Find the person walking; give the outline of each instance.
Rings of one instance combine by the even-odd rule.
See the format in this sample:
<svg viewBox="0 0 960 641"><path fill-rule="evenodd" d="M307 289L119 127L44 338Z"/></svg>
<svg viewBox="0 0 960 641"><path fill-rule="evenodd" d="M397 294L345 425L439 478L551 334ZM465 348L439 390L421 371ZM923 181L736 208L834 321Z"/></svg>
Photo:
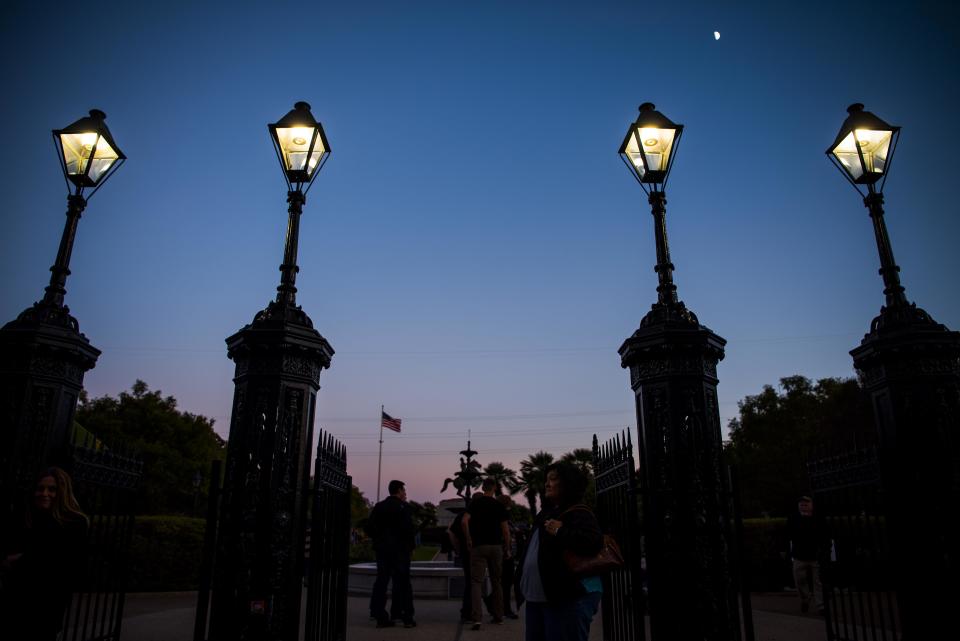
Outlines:
<svg viewBox="0 0 960 641"><path fill-rule="evenodd" d="M370 612L378 628L394 627L394 619L401 619L405 628L415 627L413 598L410 577L410 564L415 538L415 528L409 506L404 483L398 480L391 480L388 486L389 496L375 505L369 517L368 526L376 555L377 571L370 602ZM392 583L391 615L386 611L386 592L388 583Z"/></svg>
<svg viewBox="0 0 960 641"><path fill-rule="evenodd" d="M487 477L482 484L483 494L474 498L463 516L462 525L466 546L471 558L471 614L473 630L480 630L482 617L482 588L488 569L490 574L491 584L490 606L494 624L502 624L504 616L502 582L501 577L503 558L510 545L507 510L495 499L496 481Z"/></svg>
<svg viewBox="0 0 960 641"><path fill-rule="evenodd" d="M518 585L525 602L525 641L587 641L592 620L597 611L602 596L602 580L596 576L583 577L571 573L564 560L564 551L586 557L598 554L603 547L603 536L598 522L592 511L582 503L588 481L584 473L571 463L559 462L548 467L545 488L545 505L535 520L529 542L519 563Z"/></svg>
<svg viewBox="0 0 960 641"><path fill-rule="evenodd" d="M825 523L814 511L813 499L809 496L801 496L798 500L798 509L787 518L787 533L795 583L801 602L801 612L809 612L811 601L817 613L823 614L823 597L819 561L830 542Z"/></svg>
<svg viewBox="0 0 960 641"><path fill-rule="evenodd" d="M502 494L496 497L506 510L508 515L509 544L505 549L502 566L502 585L504 617L511 619L519 619L518 615L511 606L511 597L513 593L515 569L515 561L519 539L518 532L513 520L509 518L510 512L513 502L509 495Z"/></svg>
<svg viewBox="0 0 960 641"><path fill-rule="evenodd" d="M457 556L457 561L463 572L464 586L460 611L460 623L466 623L472 622L470 553L466 547L466 537L462 528L462 523L466 508L461 508L447 530L447 534L451 544Z"/></svg>

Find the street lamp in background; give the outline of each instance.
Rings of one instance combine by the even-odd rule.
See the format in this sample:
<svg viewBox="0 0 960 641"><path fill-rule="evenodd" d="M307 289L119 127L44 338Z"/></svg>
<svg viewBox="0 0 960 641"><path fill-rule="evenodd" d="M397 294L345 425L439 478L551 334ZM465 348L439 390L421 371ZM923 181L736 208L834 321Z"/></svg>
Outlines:
<svg viewBox="0 0 960 641"><path fill-rule="evenodd" d="M226 340L229 356L235 363L235 391L230 428L217 545L210 631L210 641L297 639L299 634L304 542L316 398L321 370L329 367L334 350L295 301L299 226L306 194L331 151L322 127L314 118L307 102L297 102L292 110L276 123L268 126L287 186L288 220L280 282L275 299L247 325ZM314 531L314 537L328 534Z"/></svg>
<svg viewBox="0 0 960 641"><path fill-rule="evenodd" d="M647 195L653 213L658 277L657 300L641 321L639 329L619 347L622 367L629 368L636 405L649 592L650 629L652 641L729 641L740 638L736 591L731 578L729 555L731 549L726 471L721 459L722 441L717 396L717 365L724 355L725 340L700 324L696 316L678 299L665 224L665 186L674 162L683 128L657 111L652 103L643 103L637 120L630 125L619 153Z"/></svg>
<svg viewBox="0 0 960 641"><path fill-rule="evenodd" d="M79 330L79 325L64 302L66 281L79 220L88 200L126 160L105 124L105 113L94 108L89 114L63 129L53 131L53 137L68 190L66 220L58 251L43 298L0 329L0 438L5 445L0 451L0 469L3 475L3 491L15 492L27 486L42 465L65 464L65 451L70 442L74 415L85 372L93 368L100 353Z"/></svg>
<svg viewBox="0 0 960 641"><path fill-rule="evenodd" d="M957 507L960 503L960 332L950 331L906 298L884 219L883 191L901 128L889 125L857 103L848 107L848 116L826 154L862 197L871 217L879 254L885 302L859 346L850 352L861 382L871 400L880 448L881 478L895 584L904 640L933 638L954 627L953 610L960 597L956 579L960 566L955 548L960 536L960 520Z"/></svg>

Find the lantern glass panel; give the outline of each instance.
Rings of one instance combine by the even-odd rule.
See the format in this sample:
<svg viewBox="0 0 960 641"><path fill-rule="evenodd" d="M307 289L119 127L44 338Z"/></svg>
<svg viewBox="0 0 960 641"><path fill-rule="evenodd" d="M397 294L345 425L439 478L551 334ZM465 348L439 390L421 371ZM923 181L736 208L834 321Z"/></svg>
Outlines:
<svg viewBox="0 0 960 641"><path fill-rule="evenodd" d="M325 151L322 140L316 127L276 127L277 139L281 149L285 169L289 171L306 171L309 175L315 170ZM310 143L315 139L313 153L310 153Z"/></svg>
<svg viewBox="0 0 960 641"><path fill-rule="evenodd" d="M643 152L646 157L648 170L661 172L666 171L676 132L676 129L664 129L643 127L634 135L639 137L639 142L643 147Z"/></svg>
<svg viewBox="0 0 960 641"><path fill-rule="evenodd" d="M68 176L86 176L95 185L109 170L119 158L119 154L112 147L103 136L96 132L81 132L60 134L64 160Z"/></svg>
<svg viewBox="0 0 960 641"><path fill-rule="evenodd" d="M661 177L667 169L677 130L672 128L639 127L641 128L634 128L628 140L624 152L636 169L642 181L647 172L657 172Z"/></svg>
<svg viewBox="0 0 960 641"><path fill-rule="evenodd" d="M877 130L857 129L854 133L864 158L866 172L881 173L885 171L893 132L888 130Z"/></svg>
<svg viewBox="0 0 960 641"><path fill-rule="evenodd" d="M833 149L833 154L847 171L855 182L865 179L875 178L886 170L887 163L893 132L889 130L857 129L848 133L846 137ZM862 164L860 157L861 153L863 159ZM860 154L856 151L859 146Z"/></svg>
<svg viewBox="0 0 960 641"><path fill-rule="evenodd" d="M641 152L636 137L636 133L634 130L629 137L624 152L631 162L635 169L638 175L642 178L646 171Z"/></svg>

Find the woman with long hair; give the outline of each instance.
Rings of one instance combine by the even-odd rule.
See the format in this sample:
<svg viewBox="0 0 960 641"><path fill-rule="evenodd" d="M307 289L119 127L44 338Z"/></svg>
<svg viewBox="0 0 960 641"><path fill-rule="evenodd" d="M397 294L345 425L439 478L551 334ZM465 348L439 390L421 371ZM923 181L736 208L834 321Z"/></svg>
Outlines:
<svg viewBox="0 0 960 641"><path fill-rule="evenodd" d="M62 627L64 612L84 567L86 537L89 522L75 497L69 475L58 467L49 467L39 474L29 501L19 538L14 540L12 548L4 551L0 625L3 637L20 641L51 641L56 639Z"/></svg>
<svg viewBox="0 0 960 641"><path fill-rule="evenodd" d="M592 620L597 611L602 593L601 578L579 576L570 571L564 560L564 553L568 551L579 556L591 556L601 552L603 537L595 514L582 502L589 481L582 471L570 463L560 462L547 467L545 505L535 519L527 548L518 564L519 570L518 584L525 603L525 641L587 641Z"/></svg>

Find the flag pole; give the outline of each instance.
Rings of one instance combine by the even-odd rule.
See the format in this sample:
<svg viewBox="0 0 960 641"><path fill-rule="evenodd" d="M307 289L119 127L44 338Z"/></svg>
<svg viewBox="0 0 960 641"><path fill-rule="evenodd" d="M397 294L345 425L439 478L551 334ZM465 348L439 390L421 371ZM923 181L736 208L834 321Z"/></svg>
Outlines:
<svg viewBox="0 0 960 641"><path fill-rule="evenodd" d="M377 487L376 502L379 503L380 499L381 472L382 456L383 434L383 423L384 405L381 405L381 411L380 432L379 443L378 466Z"/></svg>

